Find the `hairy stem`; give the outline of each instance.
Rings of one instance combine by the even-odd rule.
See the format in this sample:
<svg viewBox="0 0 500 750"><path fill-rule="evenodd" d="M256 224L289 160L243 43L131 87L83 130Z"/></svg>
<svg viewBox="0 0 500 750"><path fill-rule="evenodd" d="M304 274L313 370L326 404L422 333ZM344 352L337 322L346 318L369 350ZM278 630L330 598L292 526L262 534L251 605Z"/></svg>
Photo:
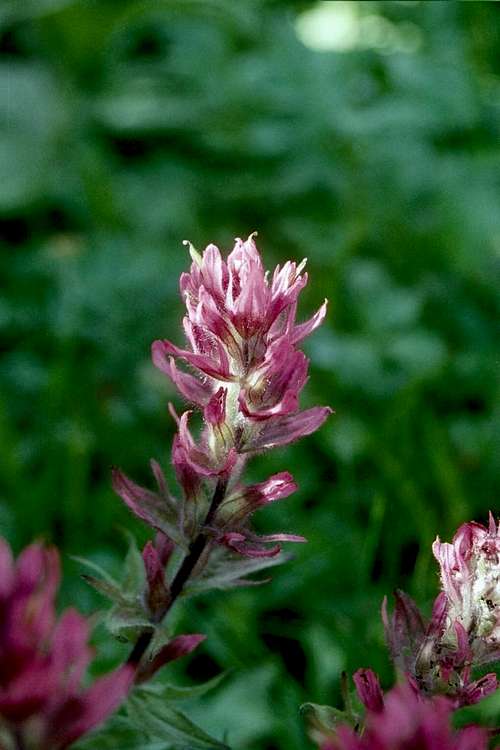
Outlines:
<svg viewBox="0 0 500 750"><path fill-rule="evenodd" d="M218 508L223 500L226 492L227 480L219 479L217 484L205 519L201 529L191 544L188 552L182 562L170 586L170 600L164 614L165 617L185 586L206 547L208 540L204 528L212 523ZM127 663L137 668L143 656L151 643L154 633L154 628L142 630L128 658Z"/></svg>

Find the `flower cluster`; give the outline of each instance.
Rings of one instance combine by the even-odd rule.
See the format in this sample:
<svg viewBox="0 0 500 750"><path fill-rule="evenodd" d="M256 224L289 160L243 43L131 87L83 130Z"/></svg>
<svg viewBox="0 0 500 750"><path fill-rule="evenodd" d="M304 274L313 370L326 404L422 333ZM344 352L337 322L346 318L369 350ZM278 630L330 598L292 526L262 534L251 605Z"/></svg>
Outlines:
<svg viewBox="0 0 500 750"><path fill-rule="evenodd" d="M388 647L395 666L402 673L425 695L443 694L449 697L456 707L473 704L495 691L497 687L497 679L494 673L487 674L476 680L472 679L472 668L476 663L466 632L459 621L454 621L447 633L446 624L450 617L446 595L443 591L436 598L430 620L426 621L412 599L402 591L395 591L395 604L392 617L388 616L386 599L384 599L382 614Z"/></svg>
<svg viewBox="0 0 500 750"><path fill-rule="evenodd" d="M89 629L87 621L74 610L68 609L57 622L55 611L55 600L60 578L58 554L56 548L45 548L38 544L27 547L15 562L7 542L0 540L0 726L4 728L5 737L17 742L16 747L35 747L39 750L59 750L67 747L78 738L100 723L117 708L125 696L133 680L133 671L130 666L125 666L95 681L89 689L82 689L81 682L86 668L92 657L92 651L88 645Z"/></svg>
<svg viewBox="0 0 500 750"><path fill-rule="evenodd" d="M452 712L463 706L474 704L498 689L497 674L490 673L474 679L474 668L498 660L500 655L500 528L490 513L489 527L473 522L465 523L458 529L451 543L443 543L437 538L433 545L433 552L440 566L442 589L435 600L430 619L426 620L411 597L399 590L394 593L395 602L393 612L389 615L386 596L382 606L382 616L388 648L401 682L384 697L377 675L370 669L357 670L353 678L359 698L366 709L364 717L354 710L346 687L344 691L346 711L306 703L311 712L311 735L322 750L402 750L413 747L425 750L486 750L489 732L474 725L456 733L452 732L450 721Z"/></svg>
<svg viewBox="0 0 500 750"><path fill-rule="evenodd" d="M500 590L499 586L500 568L500 539L499 530L491 514L489 528L474 522L464 523L456 533L451 544L441 542L438 537L433 546L433 552L440 565L442 590L435 601L430 621L426 622L411 598L402 592L396 592L393 615L389 618L385 599L382 613L388 645L396 667L410 678L426 695L441 693L451 697L457 706L473 704L497 690L498 680L494 673L487 674L477 680L472 679L472 668L498 660L500 653Z"/></svg>
<svg viewBox="0 0 500 750"><path fill-rule="evenodd" d="M289 472L281 472L260 483L246 486L239 481L247 458L254 453L276 446L284 445L316 430L331 412L328 406L299 410L299 395L307 380L308 360L297 347L301 340L320 325L326 313L326 301L310 320L297 325L296 316L298 295L307 283L307 274L303 272L305 263L287 262L269 278L251 235L245 242L239 239L225 262L216 246L210 244L201 256L190 244L192 260L190 272L181 275L180 288L187 310L183 325L189 348L180 348L167 340L155 341L152 348L153 363L170 378L184 398L203 415L204 425L200 438L194 439L189 426L192 409L179 416L172 410L178 426L172 449L172 462L184 496L182 503L170 496L158 465L153 466L160 493L152 493L139 487L117 470L114 477L114 487L134 513L181 545L189 546L202 529L212 542L245 557L271 557L279 553L281 541L305 541L302 537L288 534L256 535L249 526L249 517L260 507L288 496L297 488ZM188 372L178 365L179 359L192 369Z"/></svg>
<svg viewBox="0 0 500 750"><path fill-rule="evenodd" d="M452 702L441 696L425 699L411 684L406 682L396 686L384 696L376 676L371 670L359 670L354 676L357 692L366 709L362 731L345 724L337 727L333 736L323 742L320 750L407 750L412 747L421 750L486 750L488 743L487 731L479 727L471 726L455 732L451 726Z"/></svg>
<svg viewBox="0 0 500 750"><path fill-rule="evenodd" d="M489 528L475 522L464 523L457 531L451 543L443 543L437 538L433 545L433 552L440 566L442 587L447 599L446 618L442 640L452 646L463 641L467 642L470 652L469 658L477 665L494 661L500 659L500 528L490 513Z"/></svg>

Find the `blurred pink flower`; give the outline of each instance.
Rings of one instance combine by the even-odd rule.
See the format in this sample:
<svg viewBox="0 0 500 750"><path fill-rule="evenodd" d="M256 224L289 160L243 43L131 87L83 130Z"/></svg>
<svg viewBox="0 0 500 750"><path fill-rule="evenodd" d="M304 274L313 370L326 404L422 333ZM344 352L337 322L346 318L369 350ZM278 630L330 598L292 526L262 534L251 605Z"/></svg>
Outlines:
<svg viewBox="0 0 500 750"><path fill-rule="evenodd" d="M451 725L452 702L443 697L425 698L408 683L399 684L386 694L382 696L376 675L370 670L360 670L354 678L360 697L367 709L363 732L359 733L349 725L339 725L333 736L321 745L321 750L411 750L487 750L488 735L486 730L476 726L467 727L455 732Z"/></svg>
<svg viewBox="0 0 500 750"><path fill-rule="evenodd" d="M99 724L117 708L126 695L133 679L133 670L127 665L95 681L89 689L82 689L81 682L86 668L92 658L92 651L88 645L89 629L87 621L73 609L66 610L57 622L55 610L55 600L60 578L59 555L55 548L34 544L26 548L15 562L7 542L0 540L0 718L9 732L41 750L57 750L67 747L78 738Z"/></svg>

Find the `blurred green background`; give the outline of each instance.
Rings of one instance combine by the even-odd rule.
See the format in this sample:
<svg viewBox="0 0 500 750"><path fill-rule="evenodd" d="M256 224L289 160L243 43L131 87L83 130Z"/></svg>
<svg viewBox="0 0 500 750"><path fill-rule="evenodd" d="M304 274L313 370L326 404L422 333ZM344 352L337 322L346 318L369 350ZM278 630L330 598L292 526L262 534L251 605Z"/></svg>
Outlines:
<svg viewBox="0 0 500 750"><path fill-rule="evenodd" d="M141 542L149 533L130 517L110 489L110 467L116 463L137 480L149 484L148 458L156 457L167 467L173 427L166 403L182 404L168 381L150 364L149 347L155 337L182 342L178 275L190 262L181 241L188 238L200 249L212 241L228 251L234 239L256 230L267 265L307 256L310 279L300 307L304 319L328 296L329 320L305 345L313 364L303 404L329 403L337 412L320 432L293 446L254 460L249 474L260 481L273 471L292 469L301 487L297 495L256 516L259 529L303 533L309 540L264 588L209 594L179 611L179 628L208 633L208 641L175 675L186 684L232 668L225 684L191 711L203 726L242 750L298 750L308 746L297 707L302 701L337 702L340 670L370 665L391 681L378 613L382 595L403 586L428 607L438 584L429 546L437 533L446 539L464 519L485 520L488 509L498 510L492 482L499 463L497 322L500 243L500 5L493 2L328 2L324 3L140 0L4 0L0 9L0 193L1 243L0 527L17 549L35 537L52 538L63 550L67 574L62 599L90 612L103 604L81 583L71 555L85 555L117 572L127 546L119 529L129 527ZM124 649L100 638L102 665L117 659Z"/></svg>

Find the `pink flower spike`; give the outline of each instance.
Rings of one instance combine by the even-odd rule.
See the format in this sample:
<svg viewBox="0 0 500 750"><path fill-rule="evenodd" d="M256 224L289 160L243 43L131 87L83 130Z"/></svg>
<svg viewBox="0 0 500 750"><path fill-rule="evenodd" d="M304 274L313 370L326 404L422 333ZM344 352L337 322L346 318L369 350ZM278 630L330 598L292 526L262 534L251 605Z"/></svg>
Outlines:
<svg viewBox="0 0 500 750"><path fill-rule="evenodd" d="M61 750L102 721L118 706L132 684L133 670L129 667L122 668L97 681L86 691L81 684L93 652L88 644L89 624L76 610L66 610L57 623L55 608L55 596L59 578L59 557L56 548L46 548L35 544L24 550L14 567L9 591L1 598L0 657L2 678L0 682L0 723L3 729L2 738L11 746L14 736L28 736L36 728L36 747ZM4 560L12 560L5 542L0 541Z"/></svg>
<svg viewBox="0 0 500 750"><path fill-rule="evenodd" d="M442 697L424 698L407 682L397 685L383 697L383 706L376 700L373 709L368 705L362 731L347 724L338 724L329 735L320 740L321 750L408 750L412 749L425 750L488 750L488 732L480 726L469 726L463 729L454 730L452 724L453 703Z"/></svg>
<svg viewBox="0 0 500 750"><path fill-rule="evenodd" d="M500 591L498 585L500 574L500 532L491 514L488 527L475 522L464 523L457 531L451 543L441 542L438 537L431 548L440 566L441 584L448 603L446 628L443 637L447 641L457 637L455 623L460 623L472 648L472 660L474 664L479 665L497 660L500 656Z"/></svg>
<svg viewBox="0 0 500 750"><path fill-rule="evenodd" d="M384 701L379 679L373 670L369 669L358 669L353 676L353 680L355 684L358 695L360 699L367 709L375 713L380 713L384 707Z"/></svg>

